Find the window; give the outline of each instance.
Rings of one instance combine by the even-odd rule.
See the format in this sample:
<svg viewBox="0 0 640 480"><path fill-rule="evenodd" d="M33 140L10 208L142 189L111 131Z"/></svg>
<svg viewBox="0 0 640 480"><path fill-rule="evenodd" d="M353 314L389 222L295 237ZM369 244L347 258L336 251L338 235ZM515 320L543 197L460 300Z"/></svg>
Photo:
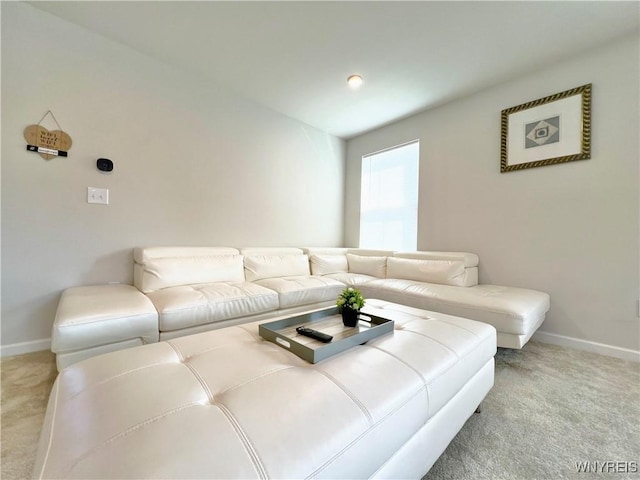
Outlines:
<svg viewBox="0 0 640 480"><path fill-rule="evenodd" d="M418 168L419 158L419 142L417 141L365 156L362 160L360 225L360 247L393 250L408 250L412 251L417 249Z"/></svg>

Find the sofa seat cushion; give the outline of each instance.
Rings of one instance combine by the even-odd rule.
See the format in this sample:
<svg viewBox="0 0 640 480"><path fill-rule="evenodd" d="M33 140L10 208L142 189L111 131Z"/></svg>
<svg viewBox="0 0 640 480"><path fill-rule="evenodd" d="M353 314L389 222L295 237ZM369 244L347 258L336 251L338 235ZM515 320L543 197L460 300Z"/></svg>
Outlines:
<svg viewBox="0 0 640 480"><path fill-rule="evenodd" d="M467 288L397 279L372 280L359 287L365 297L378 298L422 309L431 310L472 319L491 324L500 332L518 335L531 334L531 329L536 328L550 307L549 294L538 291L512 287L489 285L478 285Z"/></svg>
<svg viewBox="0 0 640 480"><path fill-rule="evenodd" d="M163 332L216 322L223 320L252 315L279 309L278 293L254 283L244 282L240 283L220 282L204 284L173 287L155 291L148 294L158 312L159 330Z"/></svg>
<svg viewBox="0 0 640 480"><path fill-rule="evenodd" d="M335 301L340 292L345 288L345 284L333 279L322 276L288 276L290 277L272 278L255 281L255 283L267 288L276 292L279 298L279 304L281 309L311 304L328 301Z"/></svg>
<svg viewBox="0 0 640 480"><path fill-rule="evenodd" d="M222 329L119 352L73 365L59 376L54 385L34 469L35 478L369 478L404 445L487 365L491 366L496 349L495 330L486 324L425 312L395 309L385 306L398 322L396 331L313 365L282 348L259 338L256 323ZM482 395L491 387L484 382Z"/></svg>

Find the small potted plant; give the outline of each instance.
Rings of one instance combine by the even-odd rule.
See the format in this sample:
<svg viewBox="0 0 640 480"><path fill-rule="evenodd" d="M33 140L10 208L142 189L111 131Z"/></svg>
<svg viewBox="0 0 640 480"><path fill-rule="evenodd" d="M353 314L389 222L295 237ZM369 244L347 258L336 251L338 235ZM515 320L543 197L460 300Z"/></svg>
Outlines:
<svg viewBox="0 0 640 480"><path fill-rule="evenodd" d="M357 324L360 310L365 304L365 300L360 291L350 287L344 289L337 299L336 303L340 312L341 312L343 320L343 324L348 327L355 327Z"/></svg>

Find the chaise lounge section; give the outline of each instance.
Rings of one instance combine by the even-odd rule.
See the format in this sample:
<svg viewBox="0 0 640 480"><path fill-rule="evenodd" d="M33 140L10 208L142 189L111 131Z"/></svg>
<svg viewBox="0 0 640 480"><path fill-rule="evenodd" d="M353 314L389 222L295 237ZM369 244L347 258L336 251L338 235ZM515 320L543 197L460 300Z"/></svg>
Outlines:
<svg viewBox="0 0 640 480"><path fill-rule="evenodd" d="M549 294L529 289L484 284L478 285L478 256L470 253L454 252L390 252L388 256L361 256L350 253L351 249L308 249L313 273L340 280L349 285L358 287L366 298L377 298L422 309L444 313L480 321L493 325L498 331L498 346L508 348L522 348L541 325L550 306Z"/></svg>
<svg viewBox="0 0 640 480"><path fill-rule="evenodd" d="M52 350L56 355L59 370L84 358L132 346L316 309L333 305L339 292L347 286L358 287L368 299L375 298L427 310L464 317L493 325L498 331L498 347L521 348L541 324L550 305L548 294L528 289L478 284L478 258L476 254L456 252L405 252L344 248L315 248L145 247L134 249L134 286L112 285L70 288L62 294L53 327Z"/></svg>

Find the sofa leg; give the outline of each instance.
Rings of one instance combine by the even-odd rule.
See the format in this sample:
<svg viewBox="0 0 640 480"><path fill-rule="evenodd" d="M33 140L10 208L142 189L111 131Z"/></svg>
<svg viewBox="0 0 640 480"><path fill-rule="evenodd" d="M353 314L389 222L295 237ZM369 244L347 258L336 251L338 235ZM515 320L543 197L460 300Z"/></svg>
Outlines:
<svg viewBox="0 0 640 480"><path fill-rule="evenodd" d="M482 402L476 409L474 413L478 414L482 412Z"/></svg>

